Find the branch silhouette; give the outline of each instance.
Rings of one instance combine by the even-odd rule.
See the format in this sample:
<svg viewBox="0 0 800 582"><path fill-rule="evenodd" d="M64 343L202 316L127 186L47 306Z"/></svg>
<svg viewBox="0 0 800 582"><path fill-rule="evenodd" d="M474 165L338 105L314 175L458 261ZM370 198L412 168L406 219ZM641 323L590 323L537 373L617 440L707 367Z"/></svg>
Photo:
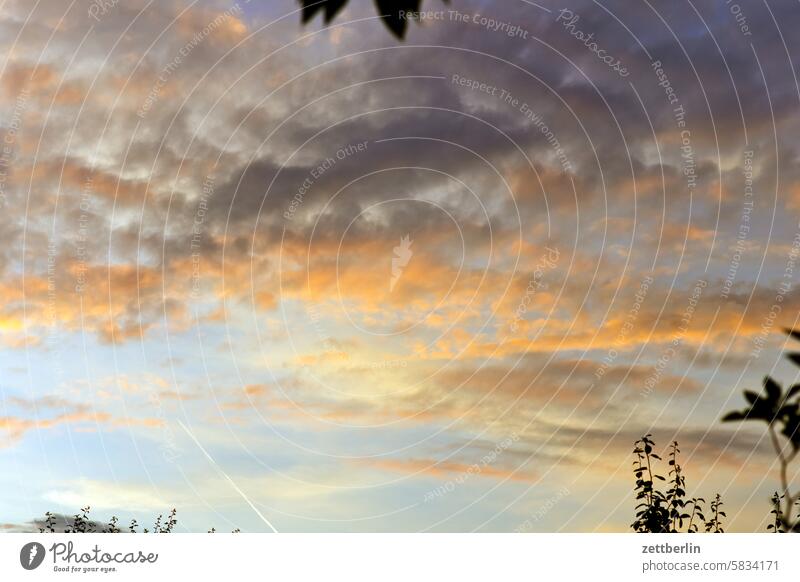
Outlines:
<svg viewBox="0 0 800 582"><path fill-rule="evenodd" d="M755 420L766 423L770 441L780 465L780 495L777 491L772 498L773 510L779 510L770 529L775 531L800 532L800 516L794 513L794 507L800 499L800 492L793 492L788 476L791 465L800 452L800 384L793 385L786 392L772 377L768 376L763 379L763 393L747 390L743 392L749 406L743 410L730 412L722 418L722 422L745 421ZM800 352L789 352L786 357L794 364L800 368ZM785 333L795 340L800 340L800 331L785 329Z"/></svg>

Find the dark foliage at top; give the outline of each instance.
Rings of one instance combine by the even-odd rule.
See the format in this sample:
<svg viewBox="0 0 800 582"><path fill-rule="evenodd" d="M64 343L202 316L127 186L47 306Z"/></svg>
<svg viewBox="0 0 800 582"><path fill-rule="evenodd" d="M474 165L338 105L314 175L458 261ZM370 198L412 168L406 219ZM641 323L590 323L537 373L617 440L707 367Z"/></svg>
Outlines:
<svg viewBox="0 0 800 582"><path fill-rule="evenodd" d="M749 406L743 410L730 412L722 418L723 422L755 420L766 423L771 443L780 463L781 494L775 493L772 499L774 520L769 529L779 532L800 532L800 520L794 511L794 506L800 499L800 492L792 493L788 477L790 465L797 457L800 452L800 384L795 384L785 391L773 378L766 376L763 382L763 390L760 394L746 389L743 394ZM796 365L800 367L800 352L787 353L787 358ZM788 329L784 331L793 339L800 340L800 332Z"/></svg>
<svg viewBox="0 0 800 582"><path fill-rule="evenodd" d="M378 13L386 26L398 39L403 39L407 30L408 20L407 13L419 13L423 0L374 0ZM325 24L329 24L348 3L348 0L299 0L302 7L302 17L303 23L307 23L319 13L323 12ZM442 0L447 4L450 0Z"/></svg>

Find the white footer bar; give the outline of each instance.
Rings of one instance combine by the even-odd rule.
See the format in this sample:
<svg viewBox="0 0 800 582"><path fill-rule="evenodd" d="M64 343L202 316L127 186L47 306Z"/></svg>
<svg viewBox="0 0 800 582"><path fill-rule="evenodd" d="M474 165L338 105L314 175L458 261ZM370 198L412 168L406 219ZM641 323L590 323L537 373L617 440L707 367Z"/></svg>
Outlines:
<svg viewBox="0 0 800 582"><path fill-rule="evenodd" d="M212 534L151 535L99 534L0 534L0 580L165 580L169 577L191 576L201 580L269 580L292 581L324 580L421 582L431 580L456 581L557 580L597 579L618 581L658 579L691 580L799 580L798 537L791 534L706 534L684 535L588 534Z"/></svg>

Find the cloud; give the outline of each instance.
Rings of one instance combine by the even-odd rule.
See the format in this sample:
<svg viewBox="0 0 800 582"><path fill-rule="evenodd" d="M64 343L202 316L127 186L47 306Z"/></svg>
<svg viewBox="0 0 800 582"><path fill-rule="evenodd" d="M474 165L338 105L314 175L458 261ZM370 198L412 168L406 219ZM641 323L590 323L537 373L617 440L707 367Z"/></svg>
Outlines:
<svg viewBox="0 0 800 582"><path fill-rule="evenodd" d="M0 431L3 431L5 446L18 442L30 431L43 431L55 429L61 426L75 426L77 430L93 430L101 427L109 429L125 427L142 427L151 428L161 426L163 419L147 417L118 416L83 403L76 403L58 396L48 395L39 398L29 399L11 397L5 400L5 411L10 407L19 409L27 415L10 415L0 416Z"/></svg>
<svg viewBox="0 0 800 582"><path fill-rule="evenodd" d="M433 459L385 459L371 463L372 467L390 472L395 472L411 476L421 476L444 480L459 475L472 475L501 480L507 480L535 483L538 479L537 475L528 471L519 471L515 469L503 469L489 466L481 467L477 464L471 464L449 461L437 461Z"/></svg>
<svg viewBox="0 0 800 582"><path fill-rule="evenodd" d="M77 508L89 505L98 510L141 511L165 511L176 504L167 501L159 495L149 492L138 484L111 483L89 479L80 479L68 482L58 489L45 492L43 496L44 500L54 503L62 507Z"/></svg>

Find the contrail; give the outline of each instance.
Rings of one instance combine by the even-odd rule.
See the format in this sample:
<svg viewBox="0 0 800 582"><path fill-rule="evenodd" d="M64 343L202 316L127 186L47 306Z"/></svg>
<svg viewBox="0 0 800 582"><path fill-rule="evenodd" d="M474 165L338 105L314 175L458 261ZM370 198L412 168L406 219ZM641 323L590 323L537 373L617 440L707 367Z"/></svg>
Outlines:
<svg viewBox="0 0 800 582"><path fill-rule="evenodd" d="M229 482L232 486L253 510L261 519L274 533L278 533L278 531L271 523L258 509L249 499L245 494L227 474L220 467L203 447L191 431L184 425L182 421L178 420L179 424L183 429L197 445L198 447L211 463Z"/></svg>

